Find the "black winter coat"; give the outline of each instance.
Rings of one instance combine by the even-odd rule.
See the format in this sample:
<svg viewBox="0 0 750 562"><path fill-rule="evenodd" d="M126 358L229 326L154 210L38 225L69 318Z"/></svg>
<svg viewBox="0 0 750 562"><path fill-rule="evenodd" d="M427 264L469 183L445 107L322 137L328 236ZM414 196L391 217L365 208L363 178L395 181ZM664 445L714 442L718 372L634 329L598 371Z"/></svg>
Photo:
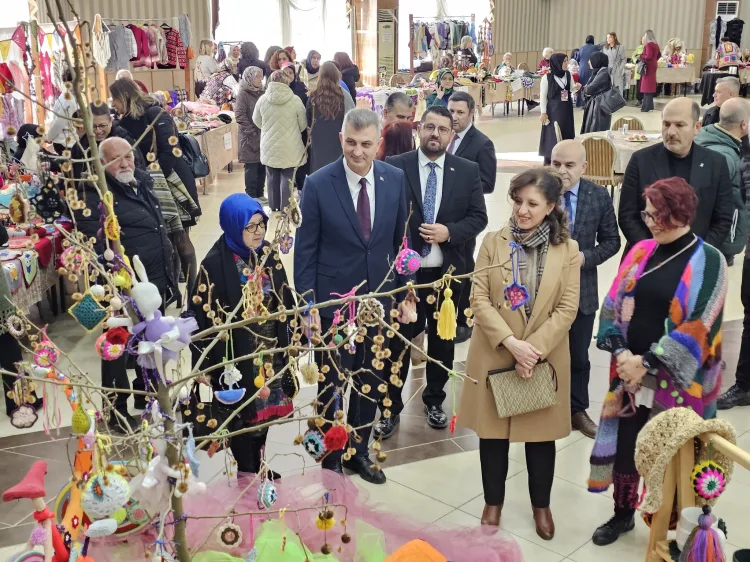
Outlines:
<svg viewBox="0 0 750 562"><path fill-rule="evenodd" d="M608 68L604 67L597 70L583 89L586 102L581 132L581 134L593 132L605 131L609 130L611 123L611 114L604 110L602 106L603 95L612 88L611 78L609 74Z"/></svg>
<svg viewBox="0 0 750 562"><path fill-rule="evenodd" d="M260 68L263 72L264 76L268 74L268 67L264 61L260 59L241 56L238 62L237 69L238 75L241 80L244 70L250 67L256 67Z"/></svg>
<svg viewBox="0 0 750 562"><path fill-rule="evenodd" d="M120 241L131 261L134 255L138 255L144 266L150 282L154 283L162 294L166 294L177 286L172 273L172 246L168 238L158 200L153 192L153 180L147 172L136 169L134 173L137 184L137 191L130 186L122 183L106 173L107 186L113 196L114 208L120 227ZM104 238L100 221L99 198L97 191L89 185L85 189L84 195L87 207L91 212L90 217L84 217L80 211L76 211L77 228L88 237L94 237L98 240L97 249L100 254L104 247Z"/></svg>
<svg viewBox="0 0 750 562"><path fill-rule="evenodd" d="M347 86L353 100L356 106L356 84L360 79L360 72L357 66L355 65L342 71L341 70L342 79Z"/></svg>
<svg viewBox="0 0 750 562"><path fill-rule="evenodd" d="M140 118L135 118L128 114L123 116L119 123L136 141L142 137L148 126L154 123L152 132L144 136L137 145L145 159L150 151L154 150L159 164L166 178L174 170L182 181L196 204L200 208L199 199L195 179L187 163L181 158L174 156L173 151L174 147L169 144L169 138L179 135L173 118L157 104L152 104ZM193 226L195 222L182 224L185 226Z"/></svg>
<svg viewBox="0 0 750 562"><path fill-rule="evenodd" d="M85 134L71 149L72 159L76 160L88 157L88 149L89 147L88 138ZM131 146L135 144L135 141L129 133L123 128L118 125L113 125L107 138L124 138ZM136 168L146 171L146 161L140 150L133 151ZM74 178L80 178L88 169L84 162L73 163ZM93 172L93 163L91 167Z"/></svg>

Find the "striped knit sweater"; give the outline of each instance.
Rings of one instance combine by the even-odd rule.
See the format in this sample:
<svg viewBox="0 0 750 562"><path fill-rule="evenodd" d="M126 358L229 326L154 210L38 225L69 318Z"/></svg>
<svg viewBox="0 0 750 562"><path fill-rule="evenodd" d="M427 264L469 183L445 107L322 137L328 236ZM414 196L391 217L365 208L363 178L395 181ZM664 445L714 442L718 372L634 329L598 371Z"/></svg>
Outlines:
<svg viewBox="0 0 750 562"><path fill-rule="evenodd" d="M669 316L665 320L665 335L650 349L660 362L654 401L655 408L688 407L706 419L715 418L717 401L721 380L721 326L728 281L726 261L719 251L699 238L689 262L683 273L670 306ZM613 352L617 341L627 343L628 326L634 312L636 287L649 259L659 244L650 238L636 244L623 262L602 306L597 343L598 348ZM591 492L606 491L612 482L613 467L616 452L619 421L623 408L624 385L617 375L613 358L610 374L610 389L606 396L599 427L591 457L591 472L588 485Z"/></svg>

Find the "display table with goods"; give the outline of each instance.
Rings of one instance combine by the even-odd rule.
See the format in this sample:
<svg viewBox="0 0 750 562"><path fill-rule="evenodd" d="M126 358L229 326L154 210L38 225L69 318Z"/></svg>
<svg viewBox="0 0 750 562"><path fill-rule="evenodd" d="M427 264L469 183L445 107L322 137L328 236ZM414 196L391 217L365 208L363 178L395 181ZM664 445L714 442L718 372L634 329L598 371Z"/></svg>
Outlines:
<svg viewBox="0 0 750 562"><path fill-rule="evenodd" d="M662 142L662 136L660 131L631 131L624 133L617 131L604 131L582 134L575 137L582 142L588 138L608 138L615 148L614 171L615 174L624 174L627 166L634 152L646 147Z"/></svg>
<svg viewBox="0 0 750 562"><path fill-rule="evenodd" d="M401 92L405 93L412 98L413 107L417 106L419 99L421 88L408 87L404 88L384 87L357 87L357 98L356 107L374 110L382 119L384 107L388 98L392 93Z"/></svg>
<svg viewBox="0 0 750 562"><path fill-rule="evenodd" d="M673 65L661 59L658 64L656 75L657 84L671 84L682 85L682 94L686 95L691 92L690 88L696 83L697 75L695 64L687 62L679 65ZM636 82L634 77L635 65L631 63L625 64L625 75L626 83L631 87L636 87ZM673 95L677 95L677 88L672 90Z"/></svg>
<svg viewBox="0 0 750 562"><path fill-rule="evenodd" d="M495 104L506 104L504 108L504 114L510 114L510 103L517 102L517 115L523 115L526 107L525 100L537 101L540 96L540 75L522 71L517 71L513 73L502 73L484 81L484 105L492 105L492 113L494 117Z"/></svg>

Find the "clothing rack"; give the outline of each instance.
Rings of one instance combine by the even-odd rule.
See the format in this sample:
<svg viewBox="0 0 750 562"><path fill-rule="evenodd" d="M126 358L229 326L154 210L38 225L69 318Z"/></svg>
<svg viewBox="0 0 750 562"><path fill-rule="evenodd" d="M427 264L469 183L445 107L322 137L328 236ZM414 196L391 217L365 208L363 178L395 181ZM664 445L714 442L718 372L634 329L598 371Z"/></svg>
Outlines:
<svg viewBox="0 0 750 562"><path fill-rule="evenodd" d="M410 71L410 75L414 77L414 64L415 46L413 42L413 33L415 20L418 22L428 20L438 21L451 19L456 20L470 21L473 24L475 24L475 14L459 16L451 15L441 16L443 17L435 16L417 16L409 13L409 30L410 36L409 40L410 52L409 63Z"/></svg>
<svg viewBox="0 0 750 562"><path fill-rule="evenodd" d="M104 23L105 21L110 23L119 22L135 23L142 22L154 22L158 23L175 22L179 21L179 16L156 18L113 18L105 17L100 15L100 19ZM185 89L187 93L187 97L189 100L192 87L192 82L190 66L190 58L188 54L189 48L185 47L186 52L185 77ZM97 65L97 70L98 80L104 92L107 92L106 83L107 85L105 70Z"/></svg>

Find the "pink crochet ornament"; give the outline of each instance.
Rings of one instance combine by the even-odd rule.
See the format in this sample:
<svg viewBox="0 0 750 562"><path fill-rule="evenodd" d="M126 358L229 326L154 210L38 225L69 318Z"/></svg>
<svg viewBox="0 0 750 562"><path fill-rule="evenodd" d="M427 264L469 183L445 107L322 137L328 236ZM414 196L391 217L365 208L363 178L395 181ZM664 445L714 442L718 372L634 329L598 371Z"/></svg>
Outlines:
<svg viewBox="0 0 750 562"><path fill-rule="evenodd" d="M45 368L53 367L57 361L59 356L57 348L54 345L46 336L46 329L41 329L41 340L35 350L33 358L36 365Z"/></svg>
<svg viewBox="0 0 750 562"><path fill-rule="evenodd" d="M98 337L95 343L96 350L102 359L110 361L115 360L122 356L125 350L125 345L109 342L106 337L106 333L104 333Z"/></svg>
<svg viewBox="0 0 750 562"><path fill-rule="evenodd" d="M408 248L408 242L406 236L403 239L403 248L396 257L395 266L396 271L401 275L412 275L420 268L420 254L412 249Z"/></svg>

